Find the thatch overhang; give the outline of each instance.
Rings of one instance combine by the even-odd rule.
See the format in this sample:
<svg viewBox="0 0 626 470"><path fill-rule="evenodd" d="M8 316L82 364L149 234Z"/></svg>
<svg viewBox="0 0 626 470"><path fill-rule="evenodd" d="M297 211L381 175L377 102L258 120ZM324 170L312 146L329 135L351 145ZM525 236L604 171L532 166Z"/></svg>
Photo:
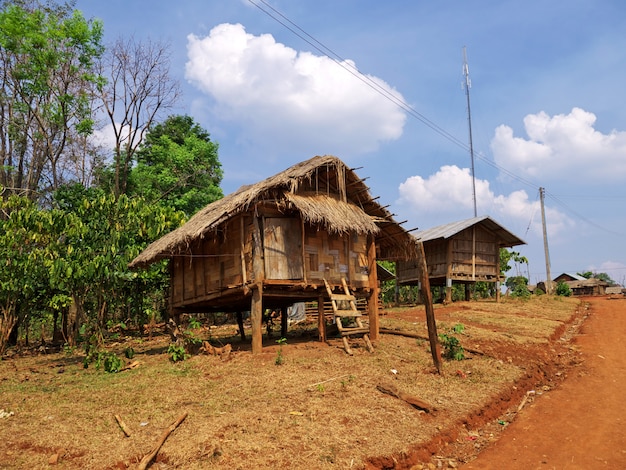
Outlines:
<svg viewBox="0 0 626 470"><path fill-rule="evenodd" d="M132 268L144 267L159 260L170 258L187 251L192 244L208 236L226 222L239 214L252 210L258 204L271 204L280 210L295 210L300 213L304 221L330 232L339 233L352 232L375 235L380 257L384 259L412 259L416 257L415 239L394 220L392 214L372 197L363 179L336 157L327 155L314 157L291 167L254 185L245 186L200 210L182 226L152 243L128 265Z"/></svg>

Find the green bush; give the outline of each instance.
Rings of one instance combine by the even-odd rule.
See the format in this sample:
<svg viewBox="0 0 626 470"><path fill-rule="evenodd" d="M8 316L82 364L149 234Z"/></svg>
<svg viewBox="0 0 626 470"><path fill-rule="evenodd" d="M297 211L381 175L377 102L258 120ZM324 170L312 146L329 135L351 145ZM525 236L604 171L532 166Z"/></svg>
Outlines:
<svg viewBox="0 0 626 470"><path fill-rule="evenodd" d="M170 344L168 348L167 353L169 355L172 362L177 362L186 360L190 357L187 353L184 347L174 344Z"/></svg>
<svg viewBox="0 0 626 470"><path fill-rule="evenodd" d="M443 357L450 360L455 360L459 361L465 359L464 350L459 341L458 338L451 334L443 333L439 335L439 339L442 345L443 349ZM452 330L456 332L462 332L457 330L458 325Z"/></svg>
<svg viewBox="0 0 626 470"><path fill-rule="evenodd" d="M570 287L564 282L559 282L556 287L556 294L559 296L563 296L567 297L571 296L572 292Z"/></svg>

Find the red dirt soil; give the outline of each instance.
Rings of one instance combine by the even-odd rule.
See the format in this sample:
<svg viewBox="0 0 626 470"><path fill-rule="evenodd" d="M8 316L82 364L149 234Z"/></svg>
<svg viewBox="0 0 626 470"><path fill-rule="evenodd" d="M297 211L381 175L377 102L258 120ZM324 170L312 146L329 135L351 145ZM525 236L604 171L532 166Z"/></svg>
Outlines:
<svg viewBox="0 0 626 470"><path fill-rule="evenodd" d="M589 315L572 344L581 350L583 363L581 368L570 370L568 376L559 387L539 397L522 410L497 441L478 455L477 459L460 467L462 469L599 469L626 469L626 439L624 433L626 422L626 343L623 336L626 332L626 300L597 297L591 297L584 300L590 304Z"/></svg>

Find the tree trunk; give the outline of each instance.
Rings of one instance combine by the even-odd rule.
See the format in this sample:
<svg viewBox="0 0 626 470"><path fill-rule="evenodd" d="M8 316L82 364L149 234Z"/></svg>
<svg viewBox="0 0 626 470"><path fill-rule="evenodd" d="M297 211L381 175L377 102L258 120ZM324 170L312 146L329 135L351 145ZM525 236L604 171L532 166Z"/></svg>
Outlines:
<svg viewBox="0 0 626 470"><path fill-rule="evenodd" d="M0 316L0 355L4 354L7 346L10 334L14 327L17 322L17 316L15 312L14 304L10 302L6 305L1 307Z"/></svg>
<svg viewBox="0 0 626 470"><path fill-rule="evenodd" d="M83 316L83 308L82 299L74 294L72 297L72 302L68 310L67 321L67 342L70 347L76 347L78 340L78 336Z"/></svg>

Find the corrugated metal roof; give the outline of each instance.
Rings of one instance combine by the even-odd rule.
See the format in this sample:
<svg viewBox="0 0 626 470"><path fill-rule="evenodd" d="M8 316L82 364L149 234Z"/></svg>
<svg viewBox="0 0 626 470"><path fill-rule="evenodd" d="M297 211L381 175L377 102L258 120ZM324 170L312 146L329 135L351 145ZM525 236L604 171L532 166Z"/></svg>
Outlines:
<svg viewBox="0 0 626 470"><path fill-rule="evenodd" d="M424 242L433 240L449 238L475 225L481 225L488 230L494 232L500 241L500 247L511 247L526 244L526 242L507 230L489 216L481 216L438 226L415 232L415 237Z"/></svg>
<svg viewBox="0 0 626 470"><path fill-rule="evenodd" d="M555 280L562 276L567 276L571 278L572 280L583 281L587 279L583 276L576 274L571 273L567 273L565 272L555 278Z"/></svg>

